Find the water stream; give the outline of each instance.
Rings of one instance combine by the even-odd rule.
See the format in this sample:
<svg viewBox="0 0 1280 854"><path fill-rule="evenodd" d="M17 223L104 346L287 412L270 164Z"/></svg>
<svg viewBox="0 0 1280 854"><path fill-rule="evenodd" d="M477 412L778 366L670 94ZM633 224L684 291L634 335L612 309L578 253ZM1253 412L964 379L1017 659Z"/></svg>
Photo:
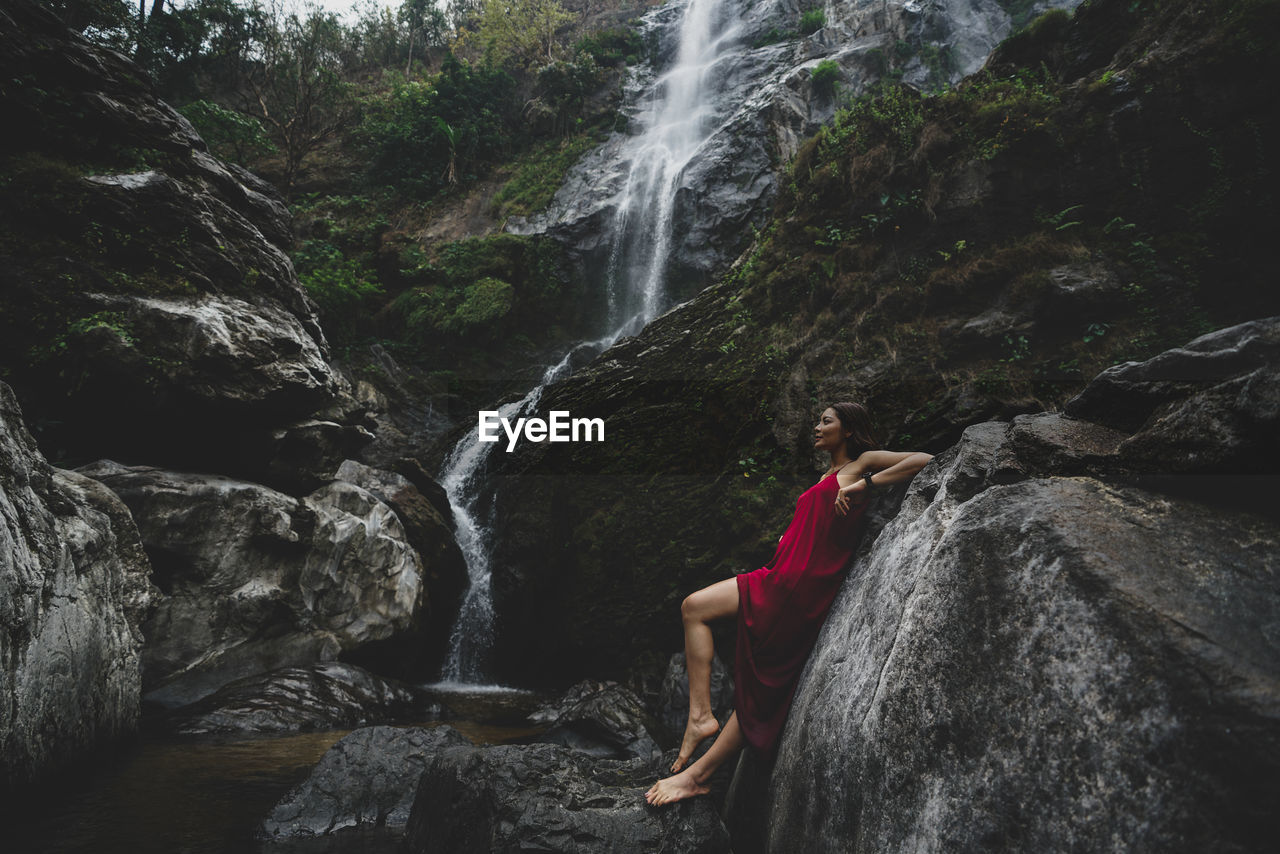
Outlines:
<svg viewBox="0 0 1280 854"><path fill-rule="evenodd" d="M664 286L673 230L673 216L683 174L718 127L717 106L724 101L716 68L735 54L741 29L735 0L688 0L674 30L677 46L671 66L657 74L638 96L637 112L643 117L641 130L622 145L621 156L628 175L616 201L607 274L608 306L605 332L595 341L579 343L543 373L540 383L523 398L499 408L500 416L512 420L534 412L547 385L570 374L571 366L606 349L624 335L635 334L670 305ZM492 490L484 477L485 463L498 443L481 443L469 430L449 454L440 477L457 521L457 539L467 561L470 584L454 628L441 686L483 684L487 678L487 660L492 646L494 613L491 594Z"/></svg>

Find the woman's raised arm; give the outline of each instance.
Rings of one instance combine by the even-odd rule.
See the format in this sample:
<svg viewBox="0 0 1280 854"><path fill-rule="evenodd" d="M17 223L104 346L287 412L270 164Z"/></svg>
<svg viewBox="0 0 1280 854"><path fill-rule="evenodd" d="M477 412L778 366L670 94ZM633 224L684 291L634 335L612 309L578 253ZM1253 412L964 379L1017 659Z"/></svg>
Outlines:
<svg viewBox="0 0 1280 854"><path fill-rule="evenodd" d="M865 496L868 484L864 475L871 474L871 484L875 487L885 486L909 480L932 459L932 455L920 452L895 452L874 450L862 453L853 465L839 475L841 487L838 491L835 502L836 510L843 515L848 512L850 502L862 500Z"/></svg>

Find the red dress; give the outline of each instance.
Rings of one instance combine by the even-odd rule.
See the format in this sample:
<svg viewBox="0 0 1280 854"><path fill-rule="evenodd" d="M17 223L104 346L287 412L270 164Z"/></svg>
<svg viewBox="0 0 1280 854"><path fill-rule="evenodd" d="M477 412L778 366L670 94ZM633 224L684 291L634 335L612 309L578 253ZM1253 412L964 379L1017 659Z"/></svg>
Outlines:
<svg viewBox="0 0 1280 854"><path fill-rule="evenodd" d="M795 516L780 541L771 561L762 568L737 576L739 607L736 649L735 710L747 743L771 757L786 719L798 680L862 534L866 502L851 506L848 515L842 516L833 508L839 481L832 473L799 496Z"/></svg>

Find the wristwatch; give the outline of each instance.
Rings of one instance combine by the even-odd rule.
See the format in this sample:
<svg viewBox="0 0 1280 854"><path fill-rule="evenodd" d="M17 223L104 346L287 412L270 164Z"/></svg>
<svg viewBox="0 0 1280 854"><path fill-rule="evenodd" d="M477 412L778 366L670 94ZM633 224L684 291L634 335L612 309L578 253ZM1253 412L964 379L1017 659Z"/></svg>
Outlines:
<svg viewBox="0 0 1280 854"><path fill-rule="evenodd" d="M869 472L864 472L862 478L865 482L867 491L873 491L877 488L872 479L872 474Z"/></svg>

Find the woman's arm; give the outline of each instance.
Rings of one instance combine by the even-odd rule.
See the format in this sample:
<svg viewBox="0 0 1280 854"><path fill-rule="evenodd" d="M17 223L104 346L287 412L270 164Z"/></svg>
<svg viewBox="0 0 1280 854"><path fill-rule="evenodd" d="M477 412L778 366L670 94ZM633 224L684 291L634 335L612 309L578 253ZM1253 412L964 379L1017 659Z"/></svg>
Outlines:
<svg viewBox="0 0 1280 854"><path fill-rule="evenodd" d="M865 498L868 485L863 475L870 474L873 487L885 486L909 480L932 459L932 455L920 452L894 452L877 450L864 452L852 465L838 475L840 485L835 502L837 511L843 515L847 513L851 502L860 501Z"/></svg>

